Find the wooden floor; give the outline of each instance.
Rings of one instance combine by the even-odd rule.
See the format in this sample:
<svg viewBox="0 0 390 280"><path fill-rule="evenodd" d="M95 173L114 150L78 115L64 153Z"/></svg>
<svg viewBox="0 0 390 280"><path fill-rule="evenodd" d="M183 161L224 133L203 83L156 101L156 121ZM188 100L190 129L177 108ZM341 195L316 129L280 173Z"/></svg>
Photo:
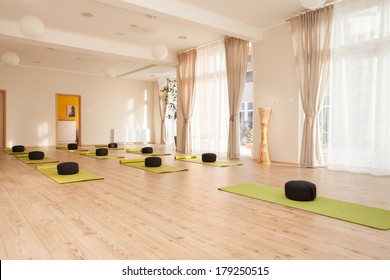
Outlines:
<svg viewBox="0 0 390 280"><path fill-rule="evenodd" d="M113 259L188 259L258 259L390 259L390 231L379 230L278 205L219 191L218 187L245 182L256 182L282 188L285 182L292 179L304 179L316 183L318 195L390 209L390 177L380 177L319 169L309 169L285 165L262 165L249 158L242 158L242 166L220 168L191 163L174 161L172 146L155 146L154 151L169 150L173 155L163 157L163 164L187 167L188 171L164 174L158 174L120 165L117 159L96 159L52 148L40 148L49 157L64 161L77 161L82 169L101 175L105 180L63 184L58 184L37 171L34 165L26 164L10 155L0 151L0 259L102 259L106 260ZM113 151L128 158L141 157L122 151Z"/></svg>

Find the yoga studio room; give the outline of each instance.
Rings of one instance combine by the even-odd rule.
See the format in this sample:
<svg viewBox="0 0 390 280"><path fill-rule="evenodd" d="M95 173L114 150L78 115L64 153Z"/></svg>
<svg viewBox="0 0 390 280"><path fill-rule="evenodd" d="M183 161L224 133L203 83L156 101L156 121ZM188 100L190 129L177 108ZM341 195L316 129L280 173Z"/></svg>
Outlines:
<svg viewBox="0 0 390 280"><path fill-rule="evenodd" d="M292 260L348 260L381 261L390 260L390 35L390 0L288 0L268 1L246 0L174 0L154 1L120 0L0 0L0 260L156 260L261 261Z"/></svg>

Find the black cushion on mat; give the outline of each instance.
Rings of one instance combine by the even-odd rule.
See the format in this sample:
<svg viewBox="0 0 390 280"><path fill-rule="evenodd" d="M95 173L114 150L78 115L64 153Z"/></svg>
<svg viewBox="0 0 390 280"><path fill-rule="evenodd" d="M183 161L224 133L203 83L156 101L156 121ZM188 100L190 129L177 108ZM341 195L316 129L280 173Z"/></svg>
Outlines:
<svg viewBox="0 0 390 280"><path fill-rule="evenodd" d="M106 148L97 148L95 152L96 156L107 156L108 154L108 149Z"/></svg>
<svg viewBox="0 0 390 280"><path fill-rule="evenodd" d="M151 147L144 147L141 149L141 153L153 153L153 148Z"/></svg>
<svg viewBox="0 0 390 280"><path fill-rule="evenodd" d="M71 143L67 145L69 151L70 150L77 150L78 148L78 144L76 143Z"/></svg>
<svg viewBox="0 0 390 280"><path fill-rule="evenodd" d="M215 153L203 153L202 156L202 161L205 162L215 162L217 157Z"/></svg>
<svg viewBox="0 0 390 280"><path fill-rule="evenodd" d="M12 147L12 152L24 152L25 148L23 145L16 145Z"/></svg>
<svg viewBox="0 0 390 280"><path fill-rule="evenodd" d="M316 197L316 186L314 183L302 180L292 180L285 183L285 193L286 197L292 200L301 201L310 201L315 199Z"/></svg>
<svg viewBox="0 0 390 280"><path fill-rule="evenodd" d="M79 166L77 162L62 162L57 165L57 170L58 174L63 175L68 175L75 174L79 172Z"/></svg>
<svg viewBox="0 0 390 280"><path fill-rule="evenodd" d="M161 166L162 162L161 158L159 157L146 157L145 160L145 166L148 167L157 167Z"/></svg>
<svg viewBox="0 0 390 280"><path fill-rule="evenodd" d="M109 143L108 146L108 148L117 148L118 146L118 144L116 143Z"/></svg>
<svg viewBox="0 0 390 280"><path fill-rule="evenodd" d="M44 152L40 151L31 151L30 153L29 151L28 158L31 160L40 160L44 158Z"/></svg>

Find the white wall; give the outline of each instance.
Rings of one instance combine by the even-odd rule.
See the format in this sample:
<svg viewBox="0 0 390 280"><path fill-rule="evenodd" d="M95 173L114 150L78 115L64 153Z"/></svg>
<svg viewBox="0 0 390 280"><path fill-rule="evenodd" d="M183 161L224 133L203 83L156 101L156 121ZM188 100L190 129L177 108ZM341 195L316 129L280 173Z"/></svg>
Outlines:
<svg viewBox="0 0 390 280"><path fill-rule="evenodd" d="M154 106L157 94L155 83L120 79L109 79L103 76L94 76L63 72L27 68L19 66L13 68L0 64L0 88L6 90L7 96L7 146L19 144L27 146L54 146L56 134L55 128L56 114L56 93L81 95L81 119L82 141L83 145L108 143L112 141L112 130L116 128L148 128L152 130L152 141L154 141L155 131L161 130L155 127L155 120L158 108Z"/></svg>
<svg viewBox="0 0 390 280"><path fill-rule="evenodd" d="M268 142L271 161L287 163L298 163L299 157L299 95L292 41L292 32L289 24L287 23L264 31L262 40L254 44L254 134L254 150L253 155L256 159L258 155L260 139L259 116L257 110L260 107L272 107L272 112L268 132Z"/></svg>

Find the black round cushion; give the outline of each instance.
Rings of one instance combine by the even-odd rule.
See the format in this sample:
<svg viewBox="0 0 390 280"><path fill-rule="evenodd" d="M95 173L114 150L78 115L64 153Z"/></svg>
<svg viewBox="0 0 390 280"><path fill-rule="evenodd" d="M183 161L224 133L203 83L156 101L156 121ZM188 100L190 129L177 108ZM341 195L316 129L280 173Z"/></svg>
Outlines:
<svg viewBox="0 0 390 280"><path fill-rule="evenodd" d="M70 150L77 150L78 148L78 144L76 143L71 143L67 145L69 151Z"/></svg>
<svg viewBox="0 0 390 280"><path fill-rule="evenodd" d="M203 153L202 156L202 161L205 162L215 162L217 157L215 153Z"/></svg>
<svg viewBox="0 0 390 280"><path fill-rule="evenodd" d="M145 160L145 166L148 167L157 167L161 166L162 161L160 157L146 157Z"/></svg>
<svg viewBox="0 0 390 280"><path fill-rule="evenodd" d="M25 148L23 145L16 145L12 147L12 152L24 152Z"/></svg>
<svg viewBox="0 0 390 280"><path fill-rule="evenodd" d="M117 148L118 146L118 144L116 143L109 143L108 146L108 148Z"/></svg>
<svg viewBox="0 0 390 280"><path fill-rule="evenodd" d="M108 154L108 149L106 148L97 148L95 152L96 156L107 156Z"/></svg>
<svg viewBox="0 0 390 280"><path fill-rule="evenodd" d="M29 151L28 158L31 160L40 160L44 158L44 152L40 151L31 151L30 153Z"/></svg>
<svg viewBox="0 0 390 280"><path fill-rule="evenodd" d="M141 153L153 153L153 148L151 147L144 147L141 149Z"/></svg>
<svg viewBox="0 0 390 280"><path fill-rule="evenodd" d="M57 165L57 170L58 174L63 175L68 175L75 174L79 172L79 166L77 162L62 162Z"/></svg>
<svg viewBox="0 0 390 280"><path fill-rule="evenodd" d="M315 199L316 197L316 186L314 183L302 180L292 180L285 183L285 196L290 199L292 200L301 201L310 201Z"/></svg>

